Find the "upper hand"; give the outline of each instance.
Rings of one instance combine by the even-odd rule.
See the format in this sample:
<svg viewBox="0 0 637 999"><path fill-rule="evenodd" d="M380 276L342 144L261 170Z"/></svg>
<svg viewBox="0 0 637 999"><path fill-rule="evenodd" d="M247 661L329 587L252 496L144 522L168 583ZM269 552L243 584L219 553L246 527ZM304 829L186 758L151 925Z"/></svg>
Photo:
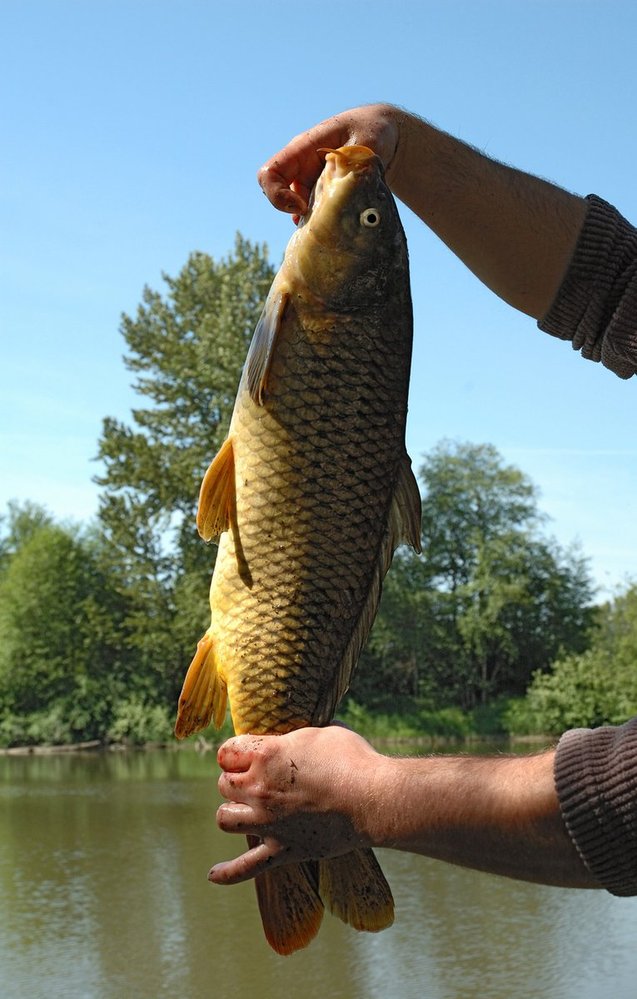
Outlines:
<svg viewBox="0 0 637 999"><path fill-rule="evenodd" d="M324 159L317 151L322 148L338 148L344 145L355 144L369 146L381 159L385 167L389 167L396 151L399 137L399 111L387 104L376 104L352 109L332 117L293 138L285 147L266 162L258 172L258 181L266 195L275 207L283 211L300 215L305 213L310 192L323 169Z"/></svg>
<svg viewBox="0 0 637 999"><path fill-rule="evenodd" d="M209 874L209 880L223 885L245 881L269 868L287 863L338 855L369 843L365 820L368 804L367 797L381 758L366 741L349 730L337 725L319 729L305 728L280 736L236 736L219 747L218 758L222 771L219 781L219 791L228 800L218 808L217 823L222 830L258 837L256 845L234 860L215 865Z"/></svg>

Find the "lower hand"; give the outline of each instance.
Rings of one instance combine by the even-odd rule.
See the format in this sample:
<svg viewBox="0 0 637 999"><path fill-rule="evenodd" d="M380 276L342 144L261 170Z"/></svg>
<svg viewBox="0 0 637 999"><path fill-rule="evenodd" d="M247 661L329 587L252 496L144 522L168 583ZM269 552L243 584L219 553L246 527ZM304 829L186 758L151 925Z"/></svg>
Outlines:
<svg viewBox="0 0 637 999"><path fill-rule="evenodd" d="M218 788L226 801L217 811L217 824L222 830L258 838L258 843L236 859L215 865L207 876L212 883L233 884L247 880L268 869L288 863L339 855L370 843L365 821L374 776L382 759L368 743L350 730L336 725L325 728L305 728L280 736L243 735L232 738L220 747L217 757L222 770Z"/></svg>

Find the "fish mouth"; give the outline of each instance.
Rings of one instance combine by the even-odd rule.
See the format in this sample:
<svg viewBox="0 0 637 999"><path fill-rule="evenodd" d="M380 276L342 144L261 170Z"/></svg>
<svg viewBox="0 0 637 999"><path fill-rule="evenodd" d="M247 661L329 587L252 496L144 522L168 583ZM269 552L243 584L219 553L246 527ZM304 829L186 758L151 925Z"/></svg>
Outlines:
<svg viewBox="0 0 637 999"><path fill-rule="evenodd" d="M316 151L324 156L328 173L332 179L341 179L351 173L364 171L370 168L372 164L380 162L376 154L366 146L358 145L349 145L334 149L330 148L321 148Z"/></svg>
<svg viewBox="0 0 637 999"><path fill-rule="evenodd" d="M377 170L382 174L383 170L382 160L369 148L361 145L348 145L337 148L321 147L316 152L324 158L325 165L310 195L307 212L297 220L298 230L307 224L322 200L342 197L349 188L365 175Z"/></svg>

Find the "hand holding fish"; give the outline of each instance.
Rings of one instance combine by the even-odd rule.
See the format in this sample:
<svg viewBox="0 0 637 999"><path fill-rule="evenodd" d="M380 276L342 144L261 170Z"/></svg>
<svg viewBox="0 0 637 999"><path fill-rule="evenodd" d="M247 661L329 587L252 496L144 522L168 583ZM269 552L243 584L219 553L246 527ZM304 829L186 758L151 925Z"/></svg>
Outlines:
<svg viewBox="0 0 637 999"><path fill-rule="evenodd" d="M539 320L547 313L564 275L587 210L587 201L539 178L490 159L475 148L416 115L389 104L371 104L340 113L299 134L265 163L258 173L258 181L274 207L298 216L304 214L311 189L323 167L322 148L356 143L371 148L383 162L387 185L463 262L486 285L510 305Z"/></svg>
<svg viewBox="0 0 637 999"><path fill-rule="evenodd" d="M396 151L399 137L399 111L390 105L375 104L352 109L332 117L293 138L283 149L268 160L258 171L258 180L265 194L276 208L299 216L305 214L310 193L324 167L324 157L320 150L351 145L367 146L379 155L387 172Z"/></svg>
<svg viewBox="0 0 637 999"><path fill-rule="evenodd" d="M250 879L268 869L289 863L338 856L371 844L369 821L374 782L384 759L361 737L338 724L323 728L302 728L286 736L241 736L232 738L219 749L218 758L222 771L219 781L219 792L229 801L219 806L216 822L223 831L243 834L259 839L248 851L234 860L214 865L208 879L215 884L233 884Z"/></svg>
<svg viewBox="0 0 637 999"><path fill-rule="evenodd" d="M600 887L593 875L586 870L561 818L553 777L554 751L528 756L473 757L469 756L392 757L382 755L349 729L334 724L323 728L305 728L279 736L243 736L230 739L219 750L218 759L223 771L218 788L228 800L218 808L217 823L223 831L248 835L251 849L234 860L218 864L209 872L209 881L222 885L240 883L275 867L342 856L344 862L360 847L385 847L412 852L463 866L528 881L572 887Z"/></svg>

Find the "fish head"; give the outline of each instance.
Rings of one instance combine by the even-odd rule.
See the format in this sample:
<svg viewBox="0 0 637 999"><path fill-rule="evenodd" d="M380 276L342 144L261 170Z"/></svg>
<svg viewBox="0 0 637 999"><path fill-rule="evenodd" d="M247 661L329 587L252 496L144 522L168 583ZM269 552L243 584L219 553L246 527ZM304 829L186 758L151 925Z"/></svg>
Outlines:
<svg viewBox="0 0 637 999"><path fill-rule="evenodd" d="M307 214L302 219L288 249L290 263L312 295L331 308L345 310L356 308L361 302L382 297L388 280L396 269L407 267L406 241L394 199L385 182L382 161L370 148L354 145L321 151L325 157L325 166L311 195Z"/></svg>

